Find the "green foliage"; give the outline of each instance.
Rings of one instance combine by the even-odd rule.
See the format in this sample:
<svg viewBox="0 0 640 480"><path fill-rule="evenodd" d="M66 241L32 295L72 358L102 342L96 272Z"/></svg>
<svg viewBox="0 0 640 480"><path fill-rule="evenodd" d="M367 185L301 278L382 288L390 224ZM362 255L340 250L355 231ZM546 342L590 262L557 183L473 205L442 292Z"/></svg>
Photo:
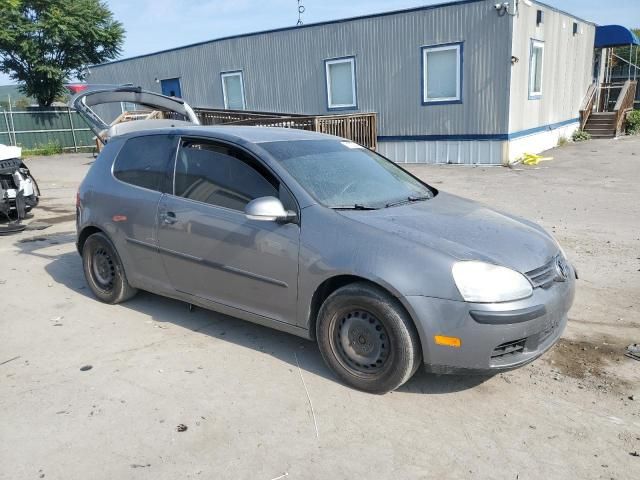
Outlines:
<svg viewBox="0 0 640 480"><path fill-rule="evenodd" d="M17 110L23 110L32 105L32 100L26 97L22 96L15 99L11 98L11 109L10 107L8 99L0 99L0 114L4 110L9 111L10 109Z"/></svg>
<svg viewBox="0 0 640 480"><path fill-rule="evenodd" d="M626 119L626 124L625 128L627 134L640 134L640 110L634 110L629 113Z"/></svg>
<svg viewBox="0 0 640 480"><path fill-rule="evenodd" d="M104 2L100 0L0 0L0 71L23 83L21 90L25 95L35 98L40 106L50 106L55 99L65 93L63 83L70 78L83 79L87 66L116 58L120 53L124 35L124 29L121 23L115 20Z"/></svg>
<svg viewBox="0 0 640 480"><path fill-rule="evenodd" d="M63 153L63 149L61 145L57 142L48 142L50 143L39 145L30 149L23 149L22 154L23 157L34 156L41 156L54 155Z"/></svg>
<svg viewBox="0 0 640 480"><path fill-rule="evenodd" d="M583 130L578 129L573 132L572 136L572 140L575 142L585 141L591 139L591 135L587 132Z"/></svg>
<svg viewBox="0 0 640 480"><path fill-rule="evenodd" d="M29 107L30 107L32 102L29 98L22 96L24 97L19 97L14 103L16 109L19 110L24 110Z"/></svg>
<svg viewBox="0 0 640 480"><path fill-rule="evenodd" d="M568 143L568 139L564 136L560 136L558 140L557 146L559 147L563 147L564 146Z"/></svg>

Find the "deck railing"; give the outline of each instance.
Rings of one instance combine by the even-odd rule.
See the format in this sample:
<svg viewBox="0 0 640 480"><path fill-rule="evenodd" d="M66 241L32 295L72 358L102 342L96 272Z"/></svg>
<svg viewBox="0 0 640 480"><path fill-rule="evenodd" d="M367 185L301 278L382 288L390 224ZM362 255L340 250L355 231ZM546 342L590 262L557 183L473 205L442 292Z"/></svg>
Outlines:
<svg viewBox="0 0 640 480"><path fill-rule="evenodd" d="M312 115L290 114L267 112L258 112L201 108L193 109L203 125L242 125L292 128L313 131L330 134L346 138L373 150L377 149L377 113L361 113L334 115Z"/></svg>
<svg viewBox="0 0 640 480"><path fill-rule="evenodd" d="M616 127L616 135L621 135L624 127L624 121L627 115L633 108L636 90L637 81L633 80L627 80L624 84L617 99L614 109L616 115L616 119L615 123Z"/></svg>

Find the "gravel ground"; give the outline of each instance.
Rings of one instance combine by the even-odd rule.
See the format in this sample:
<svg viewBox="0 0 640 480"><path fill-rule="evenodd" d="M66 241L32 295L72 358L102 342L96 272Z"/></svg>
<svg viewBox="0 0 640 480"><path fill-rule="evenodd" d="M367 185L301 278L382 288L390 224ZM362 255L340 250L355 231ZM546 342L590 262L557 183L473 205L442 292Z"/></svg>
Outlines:
<svg viewBox="0 0 640 480"><path fill-rule="evenodd" d="M640 137L617 140L595 140L547 152L555 159L532 168L413 166L409 169L439 188L536 220L555 234L580 272L578 291L565 336L553 350L528 367L491 377L435 376L420 372L398 391L382 396L368 395L342 386L324 365L314 343L198 308L191 314L183 303L144 293L120 306L107 306L96 301L85 286L80 259L74 249L74 196L78 184L93 160L88 154L28 159L44 194L32 220L51 222L51 228L0 238L0 297L4 301L0 322L0 479L115 479L235 478L239 479L446 478L537 479L541 478L628 479L640 476L640 363L623 356L624 346L640 341Z"/></svg>

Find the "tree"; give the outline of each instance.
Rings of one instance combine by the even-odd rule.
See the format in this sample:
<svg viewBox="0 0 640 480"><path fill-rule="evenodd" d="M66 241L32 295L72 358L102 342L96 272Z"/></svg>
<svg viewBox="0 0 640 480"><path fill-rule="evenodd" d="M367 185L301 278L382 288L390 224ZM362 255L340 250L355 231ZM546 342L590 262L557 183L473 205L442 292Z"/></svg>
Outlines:
<svg viewBox="0 0 640 480"><path fill-rule="evenodd" d="M73 77L83 80L87 66L114 59L120 54L125 31L121 23L115 20L104 2L100 0L0 0L0 71L9 74L10 78L21 82L21 90L25 95L35 98L40 106L50 106L56 98L64 94L64 82Z"/></svg>

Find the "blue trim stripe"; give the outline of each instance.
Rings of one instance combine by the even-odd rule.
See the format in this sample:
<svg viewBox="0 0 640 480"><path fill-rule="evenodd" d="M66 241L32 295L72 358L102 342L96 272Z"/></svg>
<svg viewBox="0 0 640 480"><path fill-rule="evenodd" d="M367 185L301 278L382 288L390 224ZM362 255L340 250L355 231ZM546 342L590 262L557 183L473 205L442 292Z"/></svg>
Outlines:
<svg viewBox="0 0 640 480"><path fill-rule="evenodd" d="M515 132L508 134L508 138L509 140L526 136L545 131L550 131L574 123L579 123L580 119L577 117L570 119L555 123L532 128Z"/></svg>
<svg viewBox="0 0 640 480"><path fill-rule="evenodd" d="M384 142L387 141L445 141L466 140L464 141L473 140L508 140L508 134L468 134L448 135L409 135L387 136L378 136L378 141Z"/></svg>
<svg viewBox="0 0 640 480"><path fill-rule="evenodd" d="M507 141L546 131L550 131L570 124L579 122L579 118L572 118L564 121L528 129L506 134L470 134L436 135L409 135L387 136L378 136L378 141L382 142L389 141L491 141Z"/></svg>

